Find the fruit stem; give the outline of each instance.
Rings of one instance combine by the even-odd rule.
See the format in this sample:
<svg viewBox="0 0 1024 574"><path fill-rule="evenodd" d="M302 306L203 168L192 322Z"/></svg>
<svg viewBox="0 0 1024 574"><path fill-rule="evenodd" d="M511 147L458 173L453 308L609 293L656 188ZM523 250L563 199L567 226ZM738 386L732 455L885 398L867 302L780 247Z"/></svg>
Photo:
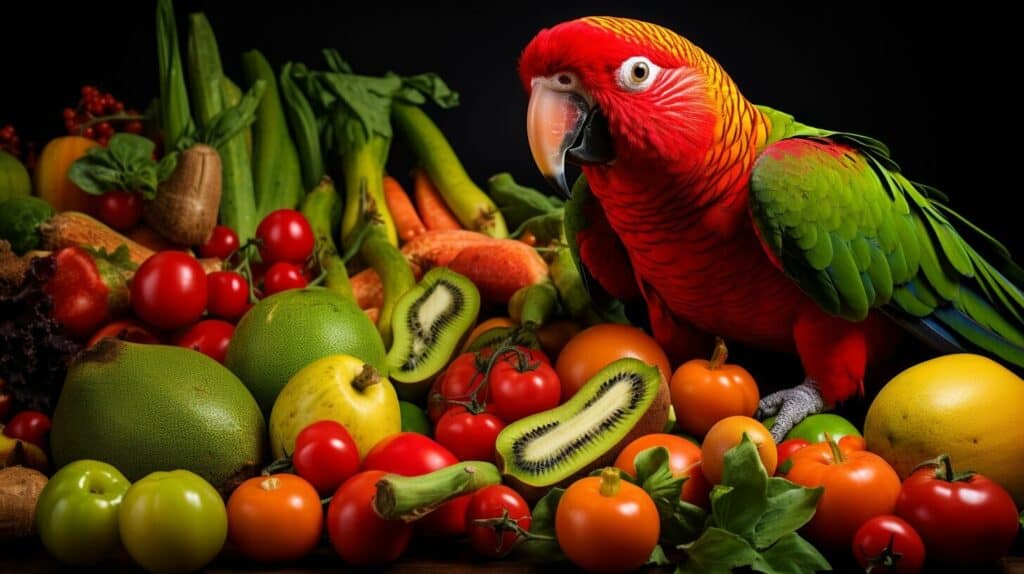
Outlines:
<svg viewBox="0 0 1024 574"><path fill-rule="evenodd" d="M715 347L711 358L709 362L709 370L715 370L721 367L726 361L728 357L728 350L724 340L720 337L716 337Z"/></svg>
<svg viewBox="0 0 1024 574"><path fill-rule="evenodd" d="M946 454L942 454L934 459L932 459L924 462L915 467L915 471L921 468L930 466L935 467L935 478L948 482L968 482L975 476L975 472L971 470L964 471L959 473L955 472L952 465L950 455Z"/></svg>
<svg viewBox="0 0 1024 574"><path fill-rule="evenodd" d="M605 467L602 471L600 476L601 480L599 492L602 496L609 497L614 497L619 491L621 481L619 468L613 467Z"/></svg>
<svg viewBox="0 0 1024 574"><path fill-rule="evenodd" d="M389 520L401 520L405 522L412 522L428 514L452 498L473 492L486 486L501 484L500 474L496 466L490 463L478 461L467 461L443 468L427 474L409 477L392 474L384 475L376 485L376 493L372 501L372 508L380 517Z"/></svg>
<svg viewBox="0 0 1024 574"><path fill-rule="evenodd" d="M554 536L532 533L519 525L518 521L511 518L507 508L502 508L502 516L493 518L481 519L474 519L473 524L480 527L493 529L500 544L501 534L504 532L515 532L517 539L534 540L545 540L552 541L556 540Z"/></svg>
<svg viewBox="0 0 1024 574"><path fill-rule="evenodd" d="M353 378L352 385L358 392L362 392L371 386L380 382L382 378L378 371L368 364L364 364L362 371Z"/></svg>
<svg viewBox="0 0 1024 574"><path fill-rule="evenodd" d="M149 119L148 116L141 114L118 113L104 116L95 117L79 125L79 131L78 135L84 134L85 129L106 121L144 121Z"/></svg>
<svg viewBox="0 0 1024 574"><path fill-rule="evenodd" d="M839 464L845 462L845 459L838 444L829 432L825 432L825 438L831 451L833 458L833 464Z"/></svg>

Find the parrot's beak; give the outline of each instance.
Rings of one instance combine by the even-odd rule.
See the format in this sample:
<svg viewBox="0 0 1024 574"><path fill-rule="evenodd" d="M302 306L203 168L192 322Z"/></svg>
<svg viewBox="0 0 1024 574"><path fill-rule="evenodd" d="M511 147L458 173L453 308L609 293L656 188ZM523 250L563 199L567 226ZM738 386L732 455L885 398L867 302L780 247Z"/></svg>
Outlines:
<svg viewBox="0 0 1024 574"><path fill-rule="evenodd" d="M527 115L528 138L533 158L541 172L564 196L570 197L571 193L565 177L565 159L579 165L607 164L614 159L606 120L587 95L576 89L565 89L556 82L548 78L537 78L533 80Z"/></svg>

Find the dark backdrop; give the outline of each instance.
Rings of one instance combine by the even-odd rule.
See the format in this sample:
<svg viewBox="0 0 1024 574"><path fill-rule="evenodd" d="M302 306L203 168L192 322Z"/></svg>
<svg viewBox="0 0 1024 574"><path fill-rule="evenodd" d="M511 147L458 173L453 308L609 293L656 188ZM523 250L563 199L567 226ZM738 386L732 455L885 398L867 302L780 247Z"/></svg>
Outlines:
<svg viewBox="0 0 1024 574"><path fill-rule="evenodd" d="M849 3L719 2L712 6L689 3L519 2L490 6L447 6L434 3L398 7L396 2L319 2L292 0L285 2L176 2L183 45L187 12L205 9L217 34L227 74L239 79L239 52L258 46L276 66L295 58L320 65L319 48L336 47L360 71L377 74L390 69L406 74L435 70L463 96L460 109L433 113L477 182L503 169L538 187L544 185L530 159L524 128L526 101L515 71L519 52L540 28L571 18L593 14L623 15L657 22L684 34L719 60L751 100L782 109L813 125L868 134L887 142L909 176L947 191L955 207L1022 253L1023 244L1018 226L1016 161L1009 161L1017 148L994 145L994 138L1016 134L1016 94L1003 88L1003 76L1019 69L1000 44L1015 41L998 28L1008 17L974 2L919 11ZM5 68L0 88L0 123L13 122L29 139L44 140L61 131L61 109L77 100L79 85L93 83L141 109L157 90L153 1L116 3L21 3L4 18L0 39ZM400 173L408 160L396 145L394 171Z"/></svg>

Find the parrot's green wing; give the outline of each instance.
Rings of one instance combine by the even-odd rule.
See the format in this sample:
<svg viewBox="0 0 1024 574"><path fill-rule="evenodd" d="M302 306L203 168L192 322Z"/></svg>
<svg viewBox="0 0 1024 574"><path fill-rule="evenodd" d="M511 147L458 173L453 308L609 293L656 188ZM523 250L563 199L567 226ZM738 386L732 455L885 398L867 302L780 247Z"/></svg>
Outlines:
<svg viewBox="0 0 1024 574"><path fill-rule="evenodd" d="M1013 264L1005 247L940 202L945 198L933 188L912 183L902 175L883 144L864 136L820 130L797 123L789 116L767 108L761 108L773 124L769 142L756 160L751 177L750 211L762 241L781 269L827 312L854 321L864 320L871 309L880 308L916 334L947 350L974 346L1024 368L1024 290L1020 287L1021 269ZM989 259L1004 260L1002 271ZM979 248L994 256L985 258ZM968 243L965 234L978 241Z"/></svg>

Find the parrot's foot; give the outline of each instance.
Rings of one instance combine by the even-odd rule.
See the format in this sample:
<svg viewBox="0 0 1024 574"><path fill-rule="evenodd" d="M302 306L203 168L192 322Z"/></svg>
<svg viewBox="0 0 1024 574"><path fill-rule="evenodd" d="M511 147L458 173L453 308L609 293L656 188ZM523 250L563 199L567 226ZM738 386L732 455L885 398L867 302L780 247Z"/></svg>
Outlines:
<svg viewBox="0 0 1024 574"><path fill-rule="evenodd" d="M756 417L760 420L774 415L776 419L770 431L776 443L780 443L791 429L809 415L821 412L825 406L813 380L807 378L803 383L795 387L773 393L761 399Z"/></svg>

